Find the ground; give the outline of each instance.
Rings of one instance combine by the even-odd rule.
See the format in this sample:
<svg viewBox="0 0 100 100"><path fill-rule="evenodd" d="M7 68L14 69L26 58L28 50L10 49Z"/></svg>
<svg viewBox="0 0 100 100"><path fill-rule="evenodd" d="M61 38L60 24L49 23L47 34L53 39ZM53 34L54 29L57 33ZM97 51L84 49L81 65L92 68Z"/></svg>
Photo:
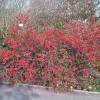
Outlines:
<svg viewBox="0 0 100 100"><path fill-rule="evenodd" d="M14 86L4 85L0 85L0 100L70 100L68 99L73 100L100 100L100 95L93 94L89 94L73 93L56 93L53 91L49 90L49 91L45 89L41 88L38 88L30 86Z"/></svg>

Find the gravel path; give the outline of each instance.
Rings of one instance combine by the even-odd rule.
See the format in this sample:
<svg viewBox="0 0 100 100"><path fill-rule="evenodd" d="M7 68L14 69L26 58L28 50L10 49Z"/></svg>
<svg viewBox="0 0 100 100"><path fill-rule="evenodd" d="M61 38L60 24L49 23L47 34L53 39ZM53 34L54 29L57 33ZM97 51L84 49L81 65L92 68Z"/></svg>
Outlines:
<svg viewBox="0 0 100 100"><path fill-rule="evenodd" d="M39 89L34 87L28 86L18 86L14 87L16 86L1 85L0 86L0 100L100 100L100 95L95 95L91 94L93 95L88 94L84 94L78 93L79 94L73 93L57 93L49 91L48 91L44 89L39 88Z"/></svg>

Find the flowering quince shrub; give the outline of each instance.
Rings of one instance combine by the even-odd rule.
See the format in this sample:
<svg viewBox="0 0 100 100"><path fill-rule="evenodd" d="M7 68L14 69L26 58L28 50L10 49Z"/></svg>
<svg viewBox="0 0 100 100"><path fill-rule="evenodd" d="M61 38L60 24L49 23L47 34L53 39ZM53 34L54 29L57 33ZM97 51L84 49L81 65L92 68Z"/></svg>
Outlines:
<svg viewBox="0 0 100 100"><path fill-rule="evenodd" d="M48 29L48 31L38 34L35 33L32 28L31 28L26 25L29 21L28 17L25 15L18 15L16 17L19 22L23 24L23 27L21 27L17 24L12 26L8 31L8 35L4 36L0 35L0 41L2 40L1 44L0 55L0 78L5 81L8 81L14 83L22 83L35 84L45 86L53 87L58 89L65 90L69 88L71 86L74 88L80 88L78 87L85 88L85 87L82 82L88 80L88 85L92 85L91 84L90 78L95 79L93 78L98 77L100 76L96 76L89 70L92 69L100 71L100 64L98 64L100 61L100 26L94 26L90 31L86 25L82 25L78 22L74 22L65 24L64 29Z"/></svg>

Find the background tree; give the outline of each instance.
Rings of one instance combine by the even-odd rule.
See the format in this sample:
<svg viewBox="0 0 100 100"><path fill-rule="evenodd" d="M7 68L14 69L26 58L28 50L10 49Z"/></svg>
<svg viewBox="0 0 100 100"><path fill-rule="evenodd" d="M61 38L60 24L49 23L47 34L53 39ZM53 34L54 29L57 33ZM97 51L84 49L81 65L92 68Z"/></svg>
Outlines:
<svg viewBox="0 0 100 100"><path fill-rule="evenodd" d="M73 20L71 19L78 20L84 20L90 17L95 14L95 7L94 0L63 0L61 5L58 5L57 13L59 17L64 18L66 20Z"/></svg>

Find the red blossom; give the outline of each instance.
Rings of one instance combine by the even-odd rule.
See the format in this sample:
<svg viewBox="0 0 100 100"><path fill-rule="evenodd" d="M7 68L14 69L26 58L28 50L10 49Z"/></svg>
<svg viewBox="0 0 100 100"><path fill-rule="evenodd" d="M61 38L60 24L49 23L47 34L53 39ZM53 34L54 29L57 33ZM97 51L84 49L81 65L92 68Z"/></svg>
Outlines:
<svg viewBox="0 0 100 100"><path fill-rule="evenodd" d="M85 67L82 71L84 77L85 75L85 77L89 76L89 70L86 68Z"/></svg>
<svg viewBox="0 0 100 100"><path fill-rule="evenodd" d="M20 66L27 66L27 61L26 63L25 59L22 59L18 60L19 67Z"/></svg>
<svg viewBox="0 0 100 100"><path fill-rule="evenodd" d="M29 22L29 19L27 15L22 14L18 14L16 17L17 20L24 24L25 24Z"/></svg>

